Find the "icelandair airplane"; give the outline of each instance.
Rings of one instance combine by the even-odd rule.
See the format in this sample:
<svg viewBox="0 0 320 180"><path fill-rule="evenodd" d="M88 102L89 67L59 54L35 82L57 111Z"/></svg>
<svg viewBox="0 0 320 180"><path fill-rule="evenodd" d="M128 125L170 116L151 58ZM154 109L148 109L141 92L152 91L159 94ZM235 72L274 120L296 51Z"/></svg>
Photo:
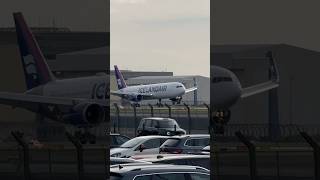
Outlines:
<svg viewBox="0 0 320 180"><path fill-rule="evenodd" d="M215 66L211 66L211 103L212 119L216 122L215 126L218 128L219 124L222 129L222 125L227 123L231 117L231 113L229 109L234 104L241 99L245 98L277 88L279 85L279 74L277 66L271 52L267 52L266 56L269 60L270 67L269 68L270 78L268 81L264 82L248 87L242 88L241 84L239 80L235 74L229 70L221 67ZM223 132L223 130L218 130Z"/></svg>
<svg viewBox="0 0 320 180"><path fill-rule="evenodd" d="M95 136L89 132L89 128L96 126L105 120L105 113L109 108L109 101L106 99L109 93L109 76L96 76L76 78L60 80L56 79L49 68L43 55L31 31L28 27L21 12L13 14L15 23L18 43L24 72L27 89L27 91L23 93L0 92L0 103L14 107L18 107L26 109L39 114L43 117L49 118L53 120L81 128L74 133L79 137L82 143L85 143L89 140L93 144L95 141Z"/></svg>
<svg viewBox="0 0 320 180"><path fill-rule="evenodd" d="M198 87L194 87L186 89L184 85L182 83L178 82L174 82L162 83L142 85L131 86L127 86L122 74L119 70L117 66L117 65L114 66L115 70L115 74L118 87L118 91L111 91L110 94L118 96L131 102L133 102L134 105L139 106L139 102L143 100L147 100L158 99L159 101L158 105L160 106L161 104L161 99L170 99L173 103L178 102L176 103L180 104L183 95L190 92L195 91Z"/></svg>

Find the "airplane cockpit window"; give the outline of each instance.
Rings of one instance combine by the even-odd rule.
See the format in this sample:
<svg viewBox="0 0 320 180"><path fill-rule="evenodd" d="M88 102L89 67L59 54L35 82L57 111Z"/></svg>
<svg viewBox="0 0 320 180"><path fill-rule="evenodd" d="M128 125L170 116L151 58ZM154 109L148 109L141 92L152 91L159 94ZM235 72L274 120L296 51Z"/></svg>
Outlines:
<svg viewBox="0 0 320 180"><path fill-rule="evenodd" d="M232 80L232 78L230 77L213 77L212 79L212 83L225 82L231 82Z"/></svg>
<svg viewBox="0 0 320 180"><path fill-rule="evenodd" d="M176 86L176 88L181 88L182 86L183 85L180 85Z"/></svg>

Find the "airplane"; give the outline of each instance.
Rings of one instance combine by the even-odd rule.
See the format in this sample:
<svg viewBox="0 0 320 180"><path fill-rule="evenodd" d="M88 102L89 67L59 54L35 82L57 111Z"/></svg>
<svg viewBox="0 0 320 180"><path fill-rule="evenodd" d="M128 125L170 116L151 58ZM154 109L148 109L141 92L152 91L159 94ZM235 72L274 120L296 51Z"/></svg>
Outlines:
<svg viewBox="0 0 320 180"><path fill-rule="evenodd" d="M158 105L158 106L162 106L161 101L161 99L169 99L174 103L180 104L182 99L182 95L197 90L197 87L193 87L186 89L184 85L182 83L178 82L173 82L161 83L141 85L129 86L127 86L122 74L118 68L116 64L114 67L115 71L116 81L117 82L118 90L116 91L111 91L110 94L113 95L118 96L125 100L128 100L131 104L136 106L140 106L139 102L143 100L148 100L157 99L159 100Z"/></svg>
<svg viewBox="0 0 320 180"><path fill-rule="evenodd" d="M231 116L230 107L231 107L240 100L251 96L271 90L275 88L279 87L279 73L278 68L274 59L271 51L266 53L266 56L269 60L269 67L270 77L268 81L247 87L243 88L237 76L231 71L225 68L217 66L211 66L211 103L210 103L212 114L212 119L216 127L220 128L219 132L223 132L222 127L229 121Z"/></svg>
<svg viewBox="0 0 320 180"><path fill-rule="evenodd" d="M105 120L105 115L109 108L108 94L109 94L109 76L95 76L65 79L59 80L53 75L40 49L38 44L31 31L27 25L21 12L13 13L16 30L17 38L25 79L27 89L24 93L0 92L0 104L8 105L14 107L23 108L38 114L43 117L80 128L75 133L82 143L86 143L88 141L91 143L95 143L96 136L89 132L90 129L97 126Z"/></svg>

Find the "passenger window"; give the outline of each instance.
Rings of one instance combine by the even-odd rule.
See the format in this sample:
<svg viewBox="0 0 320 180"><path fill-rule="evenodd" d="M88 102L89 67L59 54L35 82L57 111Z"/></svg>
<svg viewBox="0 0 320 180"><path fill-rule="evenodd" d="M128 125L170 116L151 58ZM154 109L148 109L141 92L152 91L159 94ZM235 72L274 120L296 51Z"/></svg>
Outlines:
<svg viewBox="0 0 320 180"><path fill-rule="evenodd" d="M151 177L153 176L149 175L145 175L141 176L138 176L133 179L135 180L151 180Z"/></svg>
<svg viewBox="0 0 320 180"><path fill-rule="evenodd" d="M145 122L145 126L148 127L152 127L152 120L147 119Z"/></svg>
<svg viewBox="0 0 320 180"><path fill-rule="evenodd" d="M204 138L200 139L193 139L187 140L186 145L189 146L205 146L209 145L209 138Z"/></svg>
<svg viewBox="0 0 320 180"><path fill-rule="evenodd" d="M147 150L148 149L156 148L160 147L160 139L150 139L152 140L148 140L144 143L143 144Z"/></svg>
<svg viewBox="0 0 320 180"><path fill-rule="evenodd" d="M208 174L200 174L192 173L190 174L191 180L209 180L210 179L210 175Z"/></svg>
<svg viewBox="0 0 320 180"><path fill-rule="evenodd" d="M128 139L124 137L120 136L118 136L117 141L118 144L120 145L126 142L127 140L128 142Z"/></svg>
<svg viewBox="0 0 320 180"><path fill-rule="evenodd" d="M155 174L152 176L152 180L176 180L174 179L179 180L185 180L185 175L182 173L170 173L166 174Z"/></svg>

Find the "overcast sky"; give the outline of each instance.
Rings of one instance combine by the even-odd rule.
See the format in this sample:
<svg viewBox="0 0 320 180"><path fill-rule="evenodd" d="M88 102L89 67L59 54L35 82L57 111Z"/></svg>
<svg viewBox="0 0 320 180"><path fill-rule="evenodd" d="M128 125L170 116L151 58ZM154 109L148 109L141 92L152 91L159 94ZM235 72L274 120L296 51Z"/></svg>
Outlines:
<svg viewBox="0 0 320 180"><path fill-rule="evenodd" d="M1 2L0 9L0 27L4 27L13 26L12 13L18 11L23 12L27 22L31 26L52 26L54 19L56 26L63 26L68 27L75 31L106 31L109 25L109 21L108 15L109 13L108 0L6 0Z"/></svg>
<svg viewBox="0 0 320 180"><path fill-rule="evenodd" d="M111 67L116 64L122 69L142 71L172 71L176 75L198 75L209 76L210 52L210 0L111 0L111 25L110 29L111 41Z"/></svg>
<svg viewBox="0 0 320 180"><path fill-rule="evenodd" d="M285 43L309 49L320 51L320 24L319 20L320 14L320 1L285 0L263 0L259 1L251 0L214 0L211 7L213 14L212 24L213 36L211 36L214 44L235 44L256 43L260 44L273 43Z"/></svg>

